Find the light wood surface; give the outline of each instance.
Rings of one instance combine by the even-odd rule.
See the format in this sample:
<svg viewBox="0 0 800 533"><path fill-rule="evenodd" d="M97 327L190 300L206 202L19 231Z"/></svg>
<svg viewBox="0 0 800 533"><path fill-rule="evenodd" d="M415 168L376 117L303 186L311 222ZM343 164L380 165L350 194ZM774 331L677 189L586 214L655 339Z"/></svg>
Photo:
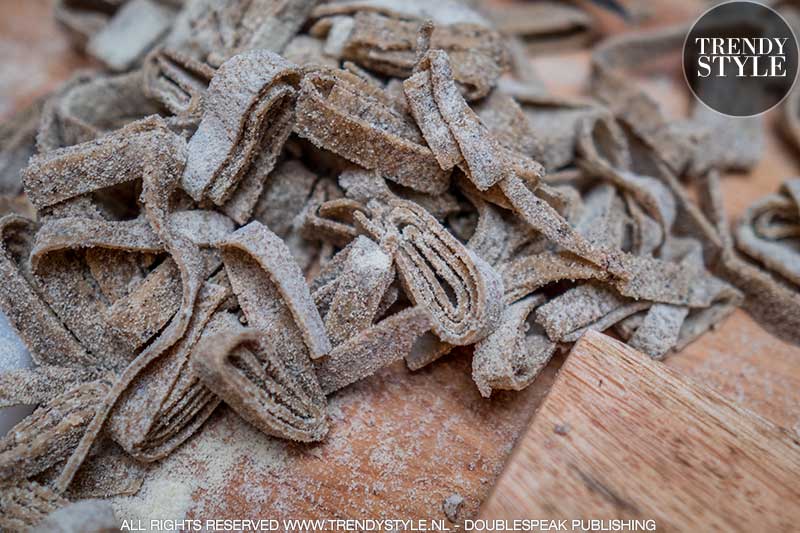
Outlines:
<svg viewBox="0 0 800 533"><path fill-rule="evenodd" d="M483 401L470 380L470 353L459 351L415 374L397 364L332 397L333 427L329 441L319 446L288 445L263 437L224 409L192 440L164 465L155 467L152 479L160 479L158 469L197 473L190 487L190 503L178 510L187 518L240 518L244 517L295 518L443 518L442 500L456 493L465 499L459 518L474 516L493 485L515 443L549 389L564 357L556 357L532 387L520 393L504 393ZM669 356L664 364L700 381L796 434L800 434L800 349L773 338L740 310L713 332L706 335L680 353ZM1 0L0 13L0 119L53 88L77 67L91 66L92 62L70 50L63 33L53 24L48 0ZM734 216L757 197L775 190L784 177L798 173L798 158L769 125L765 156L751 176L727 177L724 182L727 204ZM581 52L541 58L535 63L546 83L555 89L575 93L586 87L589 54ZM649 25L675 21L676 2L660 0L645 3L650 12ZM154 483L150 478L144 485L141 508L156 502ZM233 454L222 466L204 453L218 444L216 455ZM693 13L692 1L682 0L680 13ZM248 444L238 456L225 446ZM610 31L625 31L624 25L611 19Z"/></svg>
<svg viewBox="0 0 800 533"><path fill-rule="evenodd" d="M692 381L619 342L601 334L590 332L575 345L545 400L523 437L481 515L486 518L520 519L544 517L556 519L655 519L658 531L796 531L800 524L800 439L707 388Z"/></svg>

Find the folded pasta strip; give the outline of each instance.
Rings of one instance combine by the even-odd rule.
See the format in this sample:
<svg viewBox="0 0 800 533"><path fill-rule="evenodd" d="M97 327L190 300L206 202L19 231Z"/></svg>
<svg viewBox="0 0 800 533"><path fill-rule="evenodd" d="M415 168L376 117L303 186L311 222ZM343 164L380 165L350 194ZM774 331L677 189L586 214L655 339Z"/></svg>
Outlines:
<svg viewBox="0 0 800 533"><path fill-rule="evenodd" d="M341 56L375 72L401 78L411 75L416 60L415 39L419 26L417 22L388 17L374 12L360 11L353 17L350 30L342 46ZM463 89L466 97L471 100L479 99L489 94L503 70L508 66L509 58L499 33L484 26L472 24L437 25L431 39L431 46L448 51L453 62L454 77Z"/></svg>
<svg viewBox="0 0 800 533"><path fill-rule="evenodd" d="M737 247L743 252L794 284L800 286L800 252L798 248L798 238L800 238L800 178L785 182L780 193L769 195L755 202L745 213L735 233Z"/></svg>
<svg viewBox="0 0 800 533"><path fill-rule="evenodd" d="M202 345L194 364L195 371L202 382L246 419L267 433L300 441L320 440L327 432L325 399L311 365L311 358L318 358L330 352L330 341L299 268L282 240L258 222L252 222L219 243L229 280L250 327L241 331L227 329Z"/></svg>
<svg viewBox="0 0 800 533"><path fill-rule="evenodd" d="M300 74L296 67L276 54L265 51L256 50L238 55L225 62L213 75L206 94L203 115L197 130L187 144L188 157L182 180L183 187L197 202L206 197L218 205L227 204L223 209L240 224L249 218L262 189L264 181L275 165L278 155L293 126L293 106Z"/></svg>
<svg viewBox="0 0 800 533"><path fill-rule="evenodd" d="M428 213L413 202L402 200L390 200L386 205L371 203L373 217L368 221L361 213L355 213L370 234L379 241L391 238L397 239L396 265L401 282L412 301L428 310L434 323L433 329L442 341L458 345L470 344L488 335L500 320L503 288L501 278L491 266L459 242Z"/></svg>
<svg viewBox="0 0 800 533"><path fill-rule="evenodd" d="M505 311L502 324L486 338L476 344L472 364L472 376L482 396L489 397L494 389L509 390L521 390L528 386L545 366L556 349L556 343L549 339L542 328L535 324L531 324L535 308L546 299L541 295L532 295L508 306Z"/></svg>
<svg viewBox="0 0 800 533"><path fill-rule="evenodd" d="M301 90L296 111L297 119L296 131L300 136L308 139L317 146L333 152L365 168L379 171L383 177L420 191L436 194L445 191L449 184L449 173L440 168L430 148L421 143L414 126L394 109L384 94L356 76L343 71L329 70L319 70L308 73L301 82ZM350 109L357 102L357 108Z"/></svg>

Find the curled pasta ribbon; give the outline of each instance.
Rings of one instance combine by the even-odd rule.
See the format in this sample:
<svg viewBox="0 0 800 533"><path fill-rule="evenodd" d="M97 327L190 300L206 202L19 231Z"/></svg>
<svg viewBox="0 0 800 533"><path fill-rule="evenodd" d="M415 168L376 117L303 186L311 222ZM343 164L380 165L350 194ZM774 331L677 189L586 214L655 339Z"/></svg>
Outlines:
<svg viewBox="0 0 800 533"><path fill-rule="evenodd" d="M705 212L701 211L688 197L685 193L676 195L689 216L704 245L711 247L717 255L717 260L714 266L715 273L732 284L745 295L743 306L769 332L787 342L800 345L800 293L794 287L782 282L767 272L742 259L734 249L734 240L730 230L720 183L719 171L711 171L702 182L703 186L701 198ZM670 179L670 187L678 191L682 190L675 177L667 175Z"/></svg>
<svg viewBox="0 0 800 533"><path fill-rule="evenodd" d="M62 86L54 96L48 100L44 106L38 135L36 141L37 147L40 154L48 151L98 138L111 132L135 119L157 114L161 111L160 107L148 97L143 88L143 78L142 71L136 70L125 74L115 75L82 72L77 74ZM93 102L90 106L85 105L87 101Z"/></svg>
<svg viewBox="0 0 800 533"><path fill-rule="evenodd" d="M632 83L626 71L667 51L680 49L686 34L686 28L682 25L653 31L634 33L607 40L594 51L592 58L592 88L594 95L604 102L615 116L633 131L635 135L674 171L680 172L687 166L693 150L688 138L680 133L663 113L657 102L640 87Z"/></svg>
<svg viewBox="0 0 800 533"><path fill-rule="evenodd" d="M421 138L413 122L394 108L386 93L354 75L344 71L327 69L310 72L301 83L301 92L296 109L297 117L296 132L317 146L333 152L365 168L378 171L385 178L422 192L441 194L449 187L451 173L440 168L434 155Z"/></svg>
<svg viewBox="0 0 800 533"><path fill-rule="evenodd" d="M210 81L214 77L215 70L210 66L176 50L165 48L159 48L151 53L146 59L142 69L144 78L144 93L150 97L159 101L168 109L182 120L197 124L202 117L203 107L203 100Z"/></svg>
<svg viewBox="0 0 800 533"><path fill-rule="evenodd" d="M182 180L183 187L197 202L206 197L219 206L229 200L238 186L249 188L255 185L248 181L262 182L274 165L278 155L293 126L293 109L300 76L297 67L276 54L262 50L253 50L233 57L221 65L210 82L205 98L206 103L200 124L188 144L188 157ZM253 194L251 210L257 200L258 194Z"/></svg>
<svg viewBox="0 0 800 533"><path fill-rule="evenodd" d="M131 455L141 461L153 461L163 458L193 434L206 421L220 401L195 379L190 379L188 375L188 365L197 345L208 330L212 331L217 327L214 320L215 312L230 292L224 288L207 282L198 295L198 301L186 331L182 338L162 354L157 362L141 369L133 381L121 394L119 403L109 419L108 428L109 434Z"/></svg>
<svg viewBox="0 0 800 533"><path fill-rule="evenodd" d="M429 50L418 65L419 72L404 82L404 90L413 115L440 164L447 168L457 164L464 172L476 189L486 196L496 198L501 205L512 208L525 222L555 243L616 275L624 275L615 264L612 250L604 250L594 246L574 231L568 222L548 203L534 193L546 194L549 190L539 181L545 172L540 164L500 143L462 97L454 81L449 59L443 50Z"/></svg>
<svg viewBox="0 0 800 533"><path fill-rule="evenodd" d="M327 354L331 348L324 326L299 267L281 239L258 222L252 222L219 243L227 274L249 326L245 332L225 332L203 344L195 361L196 372L204 384L246 419L266 433L300 441L318 441L328 432L325 418L326 402L310 360Z"/></svg>
<svg viewBox="0 0 800 533"><path fill-rule="evenodd" d="M785 182L780 193L768 195L754 203L746 212L736 231L736 245L741 251L795 284L800 286L800 254L796 245L800 239L800 178Z"/></svg>
<svg viewBox="0 0 800 533"><path fill-rule="evenodd" d="M610 182L627 193L641 205L650 217L656 220L662 226L663 236L669 234L676 217L677 210L675 198L665 184L653 177L640 175L630 171L631 157L628 144L623 131L611 117L604 116L584 120L579 124L577 147L580 156L579 165L589 173L596 175Z"/></svg>
<svg viewBox="0 0 800 533"><path fill-rule="evenodd" d="M487 263L453 237L433 216L414 202L398 199L389 201L385 204L371 203L372 219L368 220L359 211L353 216L377 239L397 238L396 264L400 279L413 303L427 309L433 322L433 330L441 340L456 345L471 344L487 336L499 322L503 307L503 283L498 273Z"/></svg>
<svg viewBox="0 0 800 533"><path fill-rule="evenodd" d="M312 371L305 375L298 374L282 353L270 347L268 338L263 331L251 328L226 330L208 338L200 347L193 364L194 371L205 384L246 420L265 433L273 436L304 442L320 441L327 432L326 402L318 383L307 378L315 379ZM307 385L312 383L316 384L311 389Z"/></svg>
<svg viewBox="0 0 800 533"><path fill-rule="evenodd" d="M500 326L485 339L476 344L472 364L472 376L482 396L489 397L493 389L510 390L522 390L532 383L550 359L556 349L556 343L550 340L540 326L528 323L535 309L545 299L543 295L533 295L507 306Z"/></svg>
<svg viewBox="0 0 800 533"><path fill-rule="evenodd" d="M36 223L18 215L9 215L0 219L0 271L4 281L0 286L0 307L10 323L24 340L34 362L40 365L46 364L67 366L81 364L94 367L98 360L88 352L65 326L51 308L42 298L26 264L37 227Z"/></svg>
<svg viewBox="0 0 800 533"><path fill-rule="evenodd" d="M165 132L164 148L160 147L152 135L146 139L155 145L138 146L139 151L114 153L114 144L125 146L118 141L107 148L106 144L113 135L92 143L87 143L89 152L96 148L114 164L105 172L97 173L110 179L112 170L120 171L125 179L117 178L117 183L142 178L142 200L144 214L152 229L177 266L181 281L181 303L171 320L155 339L126 367L100 407L78 446L53 486L61 493L67 489L86 458L92 445L112 414L118 435L145 435L148 429L139 427L148 423L147 417L126 415L138 407L137 401L128 401L124 394L146 390L135 386L141 375L154 365L182 338L190 326L194 308L208 270L199 246L175 228L171 222L172 199L185 165L185 146L175 134ZM83 158L67 159L60 167L66 175L87 174L87 160ZM122 129L135 131L146 126L159 128L155 132L162 134L163 122L156 118L144 120ZM176 149L165 154L163 149L171 146ZM57 165L49 171L58 169Z"/></svg>

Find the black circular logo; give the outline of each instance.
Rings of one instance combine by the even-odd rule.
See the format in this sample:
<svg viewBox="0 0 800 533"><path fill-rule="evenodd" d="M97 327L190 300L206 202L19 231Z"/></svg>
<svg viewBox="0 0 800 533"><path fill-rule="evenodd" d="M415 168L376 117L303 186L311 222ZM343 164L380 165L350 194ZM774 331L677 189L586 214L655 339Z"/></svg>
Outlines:
<svg viewBox="0 0 800 533"><path fill-rule="evenodd" d="M757 115L770 109L782 101L792 88L798 71L798 45L793 31L780 14L764 5L748 1L732 1L712 7L697 20L687 35L683 51L683 67L687 82L695 96L709 107L725 115L740 117Z"/></svg>

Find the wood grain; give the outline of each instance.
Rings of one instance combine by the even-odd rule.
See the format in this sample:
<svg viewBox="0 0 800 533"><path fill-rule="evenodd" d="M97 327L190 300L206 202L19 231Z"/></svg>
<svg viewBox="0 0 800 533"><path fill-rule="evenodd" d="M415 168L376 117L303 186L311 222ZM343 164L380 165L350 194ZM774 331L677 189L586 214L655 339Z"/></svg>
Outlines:
<svg viewBox="0 0 800 533"><path fill-rule="evenodd" d="M576 344L482 512L482 517L513 519L545 517L556 519L655 519L659 531L795 531L800 523L800 440L762 418L617 341L598 333L589 333Z"/></svg>

